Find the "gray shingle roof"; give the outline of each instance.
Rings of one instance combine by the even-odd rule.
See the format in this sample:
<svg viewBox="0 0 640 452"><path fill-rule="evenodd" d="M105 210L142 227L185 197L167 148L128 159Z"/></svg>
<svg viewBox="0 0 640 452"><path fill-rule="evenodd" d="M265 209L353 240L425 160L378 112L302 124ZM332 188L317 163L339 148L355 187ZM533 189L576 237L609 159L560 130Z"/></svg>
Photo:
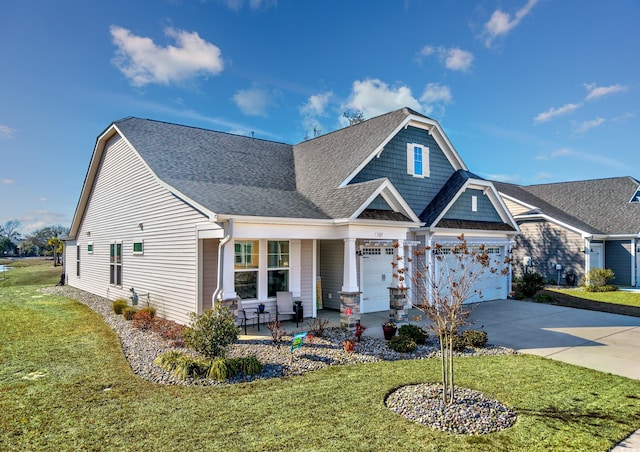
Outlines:
<svg viewBox="0 0 640 452"><path fill-rule="evenodd" d="M328 216L296 190L293 160L293 150L291 145L173 124L137 118L128 118L114 123L156 174L160 178L190 198L218 214L227 214L322 219Z"/></svg>
<svg viewBox="0 0 640 452"><path fill-rule="evenodd" d="M534 213L543 213L575 227L589 233L600 234L638 234L640 230L640 203L628 203L632 196L638 188L640 182L632 177L613 178L524 186L494 182L497 189L505 194L537 208Z"/></svg>

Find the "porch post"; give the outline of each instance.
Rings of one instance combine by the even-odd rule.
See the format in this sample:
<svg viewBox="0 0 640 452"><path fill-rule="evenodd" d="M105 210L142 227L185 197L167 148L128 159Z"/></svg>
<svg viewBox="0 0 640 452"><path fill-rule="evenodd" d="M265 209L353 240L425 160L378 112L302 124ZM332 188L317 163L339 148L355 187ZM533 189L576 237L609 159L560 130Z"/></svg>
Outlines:
<svg viewBox="0 0 640 452"><path fill-rule="evenodd" d="M222 274L223 288L222 299L225 300L236 299L237 295L235 288L234 270L235 266L234 251L235 249L234 240L231 240L224 245L223 258L223 276Z"/></svg>
<svg viewBox="0 0 640 452"><path fill-rule="evenodd" d="M346 328L354 328L356 323L360 321L360 293L357 281L356 248L356 238L344 239L344 258L343 281L342 291L340 293L340 313L341 327Z"/></svg>
<svg viewBox="0 0 640 452"><path fill-rule="evenodd" d="M342 292L359 292L359 288L357 282L356 253L356 238L344 239L344 260L343 281Z"/></svg>

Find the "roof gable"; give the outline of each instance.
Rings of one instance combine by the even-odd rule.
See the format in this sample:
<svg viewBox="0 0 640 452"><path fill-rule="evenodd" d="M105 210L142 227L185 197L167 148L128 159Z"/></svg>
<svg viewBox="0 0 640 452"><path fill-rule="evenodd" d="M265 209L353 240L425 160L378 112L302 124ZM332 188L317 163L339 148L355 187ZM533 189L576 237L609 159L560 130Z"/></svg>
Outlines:
<svg viewBox="0 0 640 452"><path fill-rule="evenodd" d="M631 177L613 178L523 186L518 186L511 184L495 183L500 192L514 199L533 207L528 215L546 215L558 221L574 227L588 234L630 234L634 235L640 233L640 203L629 203L639 184L637 180Z"/></svg>

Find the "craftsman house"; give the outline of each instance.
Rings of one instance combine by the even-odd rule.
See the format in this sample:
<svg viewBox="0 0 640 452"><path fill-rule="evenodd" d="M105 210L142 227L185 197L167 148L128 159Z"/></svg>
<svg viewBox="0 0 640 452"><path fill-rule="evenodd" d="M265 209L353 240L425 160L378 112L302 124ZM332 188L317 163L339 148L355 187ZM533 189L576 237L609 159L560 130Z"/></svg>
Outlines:
<svg viewBox="0 0 640 452"><path fill-rule="evenodd" d="M339 309L346 299L364 313L388 310L394 240L399 243L398 252L407 254L416 244L453 243L461 232L470 244L485 244L497 258L506 256L519 229L492 183L471 173L437 121L406 108L294 145L138 118L127 118L113 123L98 137L65 247L67 284L112 299L130 297L133 288L142 302L155 306L160 316L186 323L190 312L203 312L218 300L241 300L246 307L264 303L269 311L278 291L288 291L302 303L305 317L316 316L318 309ZM510 290L510 275L491 275L481 289L485 300L506 298Z"/></svg>
<svg viewBox="0 0 640 452"><path fill-rule="evenodd" d="M592 268L608 268L614 271L616 277L612 284L627 286L640 286L638 265L640 261L640 182L632 177L618 177L614 178L525 186L494 182L510 211L519 224L522 234L517 237L517 245L513 248L514 270L519 275L522 271L534 270L542 274L549 280L565 284L567 274L576 274L576 283Z"/></svg>

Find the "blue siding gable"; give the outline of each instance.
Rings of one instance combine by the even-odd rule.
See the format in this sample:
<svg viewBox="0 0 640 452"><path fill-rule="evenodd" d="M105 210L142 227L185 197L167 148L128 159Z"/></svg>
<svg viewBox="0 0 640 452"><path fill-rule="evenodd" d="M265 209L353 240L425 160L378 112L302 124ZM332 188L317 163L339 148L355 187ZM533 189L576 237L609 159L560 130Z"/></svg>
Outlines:
<svg viewBox="0 0 640 452"><path fill-rule="evenodd" d="M484 194L482 190L474 189L468 189L462 193L443 217L445 219L468 220L474 221L497 222L502 222L500 216L489 198ZM477 196L477 212L472 211L472 196Z"/></svg>
<svg viewBox="0 0 640 452"><path fill-rule="evenodd" d="M391 211L393 210L380 194L370 203L370 205L366 208L373 209L387 211Z"/></svg>
<svg viewBox="0 0 640 452"><path fill-rule="evenodd" d="M436 142L425 130L413 127L407 127L396 134L384 148L379 157L373 159L352 179L351 184L365 182L383 177L387 177L407 202L415 213L419 215L431 201L455 171L453 167ZM430 173L429 177L419 178L407 174L407 143L421 144L429 149L429 163Z"/></svg>

